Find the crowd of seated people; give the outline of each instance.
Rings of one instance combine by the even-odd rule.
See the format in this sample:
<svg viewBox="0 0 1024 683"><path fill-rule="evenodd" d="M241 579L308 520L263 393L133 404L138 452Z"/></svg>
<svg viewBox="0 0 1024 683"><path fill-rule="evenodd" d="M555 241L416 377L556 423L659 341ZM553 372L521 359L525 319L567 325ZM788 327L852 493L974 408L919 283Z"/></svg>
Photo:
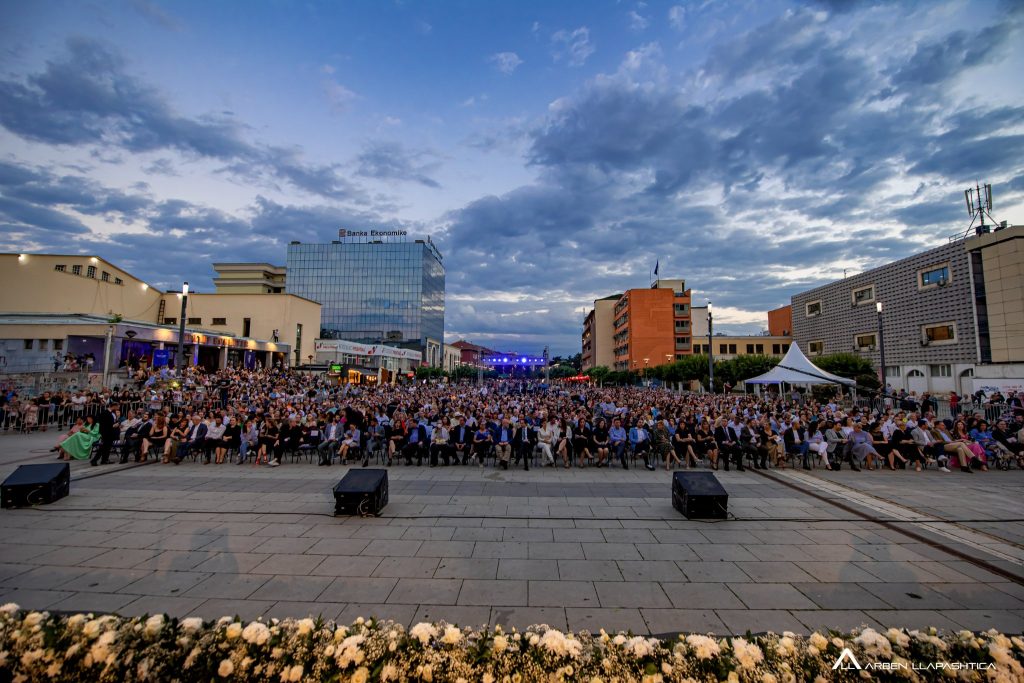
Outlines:
<svg viewBox="0 0 1024 683"><path fill-rule="evenodd" d="M587 388L506 380L475 384L412 383L396 386L331 386L324 376L278 369L225 370L210 374L190 368L182 378L152 373L127 389L42 395L38 401L68 417L55 446L59 457L108 462L112 449L120 461L155 459L163 463L242 464L277 467L289 459L315 461L321 466L371 463L438 466L555 467L681 468L703 466L713 469L812 468L870 470L879 468L973 472L1024 465L1024 411L1010 413L991 424L982 416L964 413L939 421L932 412L889 407L875 413L830 402L731 394L679 394L662 389L633 387Z"/></svg>

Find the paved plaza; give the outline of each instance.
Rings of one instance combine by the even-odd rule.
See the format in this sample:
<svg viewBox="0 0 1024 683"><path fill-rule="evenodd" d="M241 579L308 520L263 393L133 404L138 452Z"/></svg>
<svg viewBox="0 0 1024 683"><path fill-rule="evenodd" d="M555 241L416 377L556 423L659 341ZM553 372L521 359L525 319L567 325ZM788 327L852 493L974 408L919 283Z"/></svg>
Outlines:
<svg viewBox="0 0 1024 683"><path fill-rule="evenodd" d="M636 633L796 631L866 625L1024 631L1024 473L823 472L716 473L730 494L729 511L738 519L718 522L687 521L670 506L670 474L639 469L539 469L508 471L472 467L390 468L390 502L381 518L334 517L331 488L347 470L287 462L278 469L194 464L93 467L74 461L71 496L41 509L0 510L0 600L39 609L214 617L237 614L244 618L319 615L346 621L373 616L407 623L441 619L466 625L545 623L574 630L629 629ZM55 435L0 435L0 477L27 462L56 462L47 451ZM950 553L951 549L986 562L991 571Z"/></svg>

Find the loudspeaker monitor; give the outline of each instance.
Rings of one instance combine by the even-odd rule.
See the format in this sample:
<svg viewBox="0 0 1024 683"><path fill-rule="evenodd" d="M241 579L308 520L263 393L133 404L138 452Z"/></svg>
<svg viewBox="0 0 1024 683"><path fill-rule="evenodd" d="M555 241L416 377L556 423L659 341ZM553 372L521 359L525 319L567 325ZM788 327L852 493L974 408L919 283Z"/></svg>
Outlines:
<svg viewBox="0 0 1024 683"><path fill-rule="evenodd" d="M387 469L359 469L349 471L334 488L335 506L335 515L348 514L358 514L362 516L379 515L388 502L388 482Z"/></svg>
<svg viewBox="0 0 1024 683"><path fill-rule="evenodd" d="M70 490L70 465L66 463L21 465L0 484L0 507L6 508L23 507L50 503L68 495Z"/></svg>
<svg viewBox="0 0 1024 683"><path fill-rule="evenodd" d="M674 472L672 486L672 505L687 518L706 519L727 519L728 495L712 472Z"/></svg>

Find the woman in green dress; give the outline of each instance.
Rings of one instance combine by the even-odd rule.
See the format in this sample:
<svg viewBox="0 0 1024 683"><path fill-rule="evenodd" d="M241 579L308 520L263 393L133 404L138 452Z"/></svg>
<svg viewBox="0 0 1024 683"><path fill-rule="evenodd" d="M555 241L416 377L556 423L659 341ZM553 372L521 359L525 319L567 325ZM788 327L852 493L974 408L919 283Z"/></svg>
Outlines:
<svg viewBox="0 0 1024 683"><path fill-rule="evenodd" d="M99 439L99 426L92 415L87 415L85 424L81 430L70 436L58 445L65 461L73 458L80 460L84 460L90 457L94 445Z"/></svg>

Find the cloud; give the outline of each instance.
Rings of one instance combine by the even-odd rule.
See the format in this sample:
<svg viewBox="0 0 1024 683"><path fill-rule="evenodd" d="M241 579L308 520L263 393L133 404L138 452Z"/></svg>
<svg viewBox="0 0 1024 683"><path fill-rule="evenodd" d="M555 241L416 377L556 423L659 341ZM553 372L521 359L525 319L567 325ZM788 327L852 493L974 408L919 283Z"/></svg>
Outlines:
<svg viewBox="0 0 1024 683"><path fill-rule="evenodd" d="M164 29L177 32L183 30L184 26L180 19L174 17L152 0L129 0L129 5L139 14L156 25Z"/></svg>
<svg viewBox="0 0 1024 683"><path fill-rule="evenodd" d="M355 160L357 175L378 180L393 180L414 182L429 188L440 188L440 184L429 175L440 166L436 154L428 151L408 151L400 143L377 141L367 144Z"/></svg>
<svg viewBox="0 0 1024 683"><path fill-rule="evenodd" d="M668 20L671 27L678 31L682 31L685 25L686 8L680 5L676 5L669 8L667 15Z"/></svg>
<svg viewBox="0 0 1024 683"><path fill-rule="evenodd" d="M565 60L568 65L576 67L583 66L588 58L596 49L590 41L589 27L583 26L572 31L560 30L551 35L551 40L553 47L553 58L555 62Z"/></svg>
<svg viewBox="0 0 1024 683"><path fill-rule="evenodd" d="M639 14L635 10L631 10L628 14L629 17L630 29L636 32L639 32L645 30L649 24L649 19Z"/></svg>
<svg viewBox="0 0 1024 683"><path fill-rule="evenodd" d="M493 54L489 57L489 61L493 62L498 70L502 73L508 75L512 74L524 61L514 52L501 52Z"/></svg>
<svg viewBox="0 0 1024 683"><path fill-rule="evenodd" d="M246 129L230 116L212 115L189 117L177 113L158 92L127 73L123 58L96 41L73 37L67 41L65 56L47 62L43 71L18 79L0 80L0 125L21 139L57 146L90 146L116 164L118 150L134 154L175 150L186 157L222 161L225 169L248 179L287 182L302 190L334 199L367 201L363 192L337 173L337 165L320 166L304 163L298 150L283 150L245 140Z"/></svg>
<svg viewBox="0 0 1024 683"><path fill-rule="evenodd" d="M347 113L350 109L359 96L355 92L349 89L332 78L324 79L323 86L325 95L332 111L337 114Z"/></svg>

